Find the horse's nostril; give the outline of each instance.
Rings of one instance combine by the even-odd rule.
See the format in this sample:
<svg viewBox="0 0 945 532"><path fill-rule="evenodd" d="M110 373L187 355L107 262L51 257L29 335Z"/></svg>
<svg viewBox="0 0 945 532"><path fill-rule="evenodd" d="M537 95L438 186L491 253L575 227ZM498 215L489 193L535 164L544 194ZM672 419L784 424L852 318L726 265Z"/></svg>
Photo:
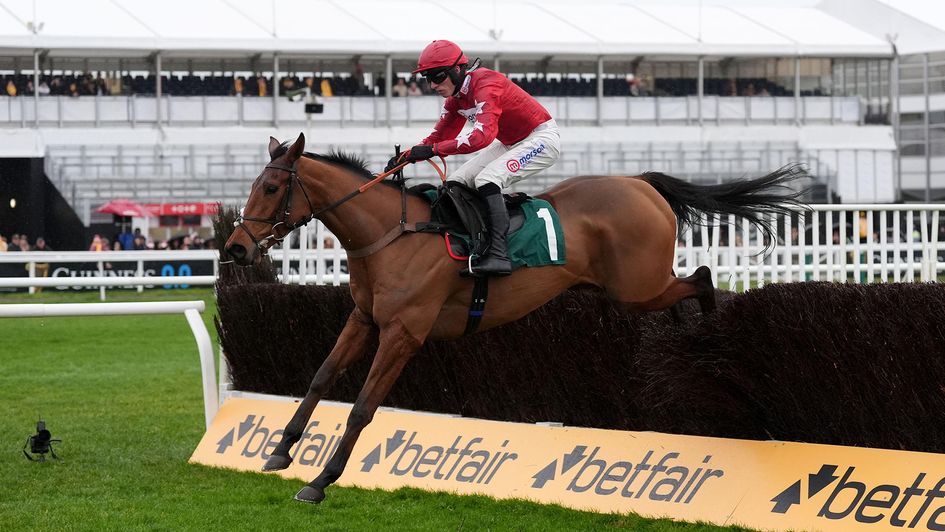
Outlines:
<svg viewBox="0 0 945 532"><path fill-rule="evenodd" d="M237 259L243 259L246 255L246 250L244 246L237 244L233 244L227 248L227 252L233 257Z"/></svg>

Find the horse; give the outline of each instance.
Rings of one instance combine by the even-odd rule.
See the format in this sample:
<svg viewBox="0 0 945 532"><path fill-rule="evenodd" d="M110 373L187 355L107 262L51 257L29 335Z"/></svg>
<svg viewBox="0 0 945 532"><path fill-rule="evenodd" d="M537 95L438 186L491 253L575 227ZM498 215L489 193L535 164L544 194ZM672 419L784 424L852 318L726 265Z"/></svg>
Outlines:
<svg viewBox="0 0 945 532"><path fill-rule="evenodd" d="M378 345L369 373L349 414L343 436L322 472L294 496L296 500L317 504L325 498L325 488L337 480L343 472L357 440L407 364L425 341L456 339L464 333L474 281L458 275L457 263L446 254L441 235L404 231L404 224L430 220L431 207L419 194L404 193L402 184L382 180L384 186L370 187L385 175L374 176L359 159L336 150L326 155L306 153L304 133L293 142L283 144L270 136L269 151L271 159L252 185L248 199L224 250L241 266L258 262L270 246L315 217L323 222L347 251L351 293L355 306L328 357L324 361L262 471L279 471L291 465L290 448L298 442L315 408L334 380L373 345ZM698 222L701 213L742 216L759 228L771 243L777 238L765 215L788 212L799 203L790 182L807 175L801 166L784 167L766 176L714 185L698 185L651 171L638 176L582 176L563 180L539 195L557 210L566 240L567 262L563 265L519 268L509 276L490 279L490 296L478 330L486 330L522 317L572 286L595 286L626 311L636 313L670 308L682 300L695 297L703 314L715 308L715 290L708 267L702 265L689 277L677 278L673 271L678 222L682 228Z"/></svg>

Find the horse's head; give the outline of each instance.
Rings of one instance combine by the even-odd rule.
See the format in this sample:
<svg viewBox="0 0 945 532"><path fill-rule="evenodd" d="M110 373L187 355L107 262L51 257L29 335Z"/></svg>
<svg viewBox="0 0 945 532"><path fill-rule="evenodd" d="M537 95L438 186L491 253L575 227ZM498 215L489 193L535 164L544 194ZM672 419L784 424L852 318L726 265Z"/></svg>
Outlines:
<svg viewBox="0 0 945 532"><path fill-rule="evenodd" d="M241 214L234 224L239 230L235 230L227 241L225 249L239 265L248 265L259 259L274 243L280 241L297 227L311 221L312 207L296 170L297 163L304 152L305 138L301 133L297 140L287 148L274 138L270 137L269 150L271 160L253 183L249 196Z"/></svg>

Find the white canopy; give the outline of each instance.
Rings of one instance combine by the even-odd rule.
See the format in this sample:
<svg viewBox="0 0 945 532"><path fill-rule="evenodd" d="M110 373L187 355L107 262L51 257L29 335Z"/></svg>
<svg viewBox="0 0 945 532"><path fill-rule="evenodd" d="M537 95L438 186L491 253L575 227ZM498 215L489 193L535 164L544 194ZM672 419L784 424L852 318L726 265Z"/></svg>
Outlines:
<svg viewBox="0 0 945 532"><path fill-rule="evenodd" d="M820 7L826 12L844 17L851 23L880 38L894 41L900 56L928 52L945 51L945 3L940 0L824 0Z"/></svg>
<svg viewBox="0 0 945 532"><path fill-rule="evenodd" d="M486 2L479 0L159 0L0 0L0 56L32 55L33 50L48 50L51 56L142 57L157 51L168 57L250 57L254 55L352 55L363 54L412 58L433 38L453 39L472 55L518 58L554 56L604 57L669 56L759 56L890 57L892 48L886 40L853 26L808 1L684 0L509 0Z"/></svg>

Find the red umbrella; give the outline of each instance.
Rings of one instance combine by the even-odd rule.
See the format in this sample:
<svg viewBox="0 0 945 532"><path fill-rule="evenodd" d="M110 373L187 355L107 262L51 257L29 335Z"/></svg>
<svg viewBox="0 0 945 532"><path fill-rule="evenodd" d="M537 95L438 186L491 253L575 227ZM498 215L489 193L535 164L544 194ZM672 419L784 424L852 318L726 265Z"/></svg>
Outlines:
<svg viewBox="0 0 945 532"><path fill-rule="evenodd" d="M113 214L121 216L138 217L148 217L152 215L150 211L145 207L133 201L125 199L115 199L99 207L95 212Z"/></svg>

